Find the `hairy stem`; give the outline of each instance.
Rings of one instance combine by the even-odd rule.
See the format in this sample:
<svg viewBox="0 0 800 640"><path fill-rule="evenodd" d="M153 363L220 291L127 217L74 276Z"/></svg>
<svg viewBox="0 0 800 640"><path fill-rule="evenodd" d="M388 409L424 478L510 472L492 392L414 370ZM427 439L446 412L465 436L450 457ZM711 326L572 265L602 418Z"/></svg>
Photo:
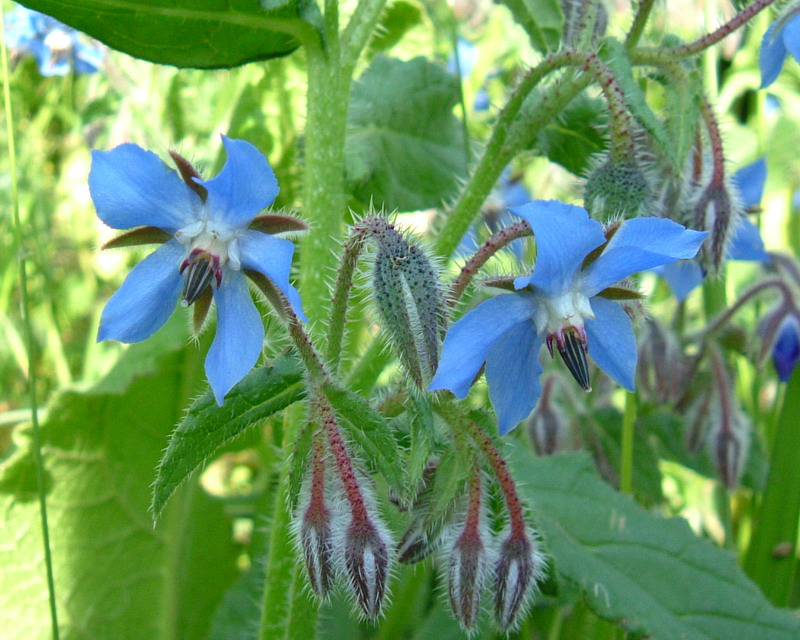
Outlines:
<svg viewBox="0 0 800 640"><path fill-rule="evenodd" d="M633 22L626 38L625 44L628 49L635 47L643 33L653 7L655 0L641 0L638 4L636 13Z"/></svg>

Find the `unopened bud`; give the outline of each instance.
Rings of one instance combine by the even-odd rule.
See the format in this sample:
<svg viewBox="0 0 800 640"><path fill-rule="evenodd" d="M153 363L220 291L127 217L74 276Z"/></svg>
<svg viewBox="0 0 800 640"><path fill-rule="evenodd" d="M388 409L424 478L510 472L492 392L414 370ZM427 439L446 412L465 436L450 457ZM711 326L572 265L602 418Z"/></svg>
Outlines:
<svg viewBox="0 0 800 640"><path fill-rule="evenodd" d="M314 506L312 502L303 516L300 526L299 536L309 580L311 587L319 598L324 600L332 589L334 573L331 560L332 546L332 538L330 513L324 504Z"/></svg>
<svg viewBox="0 0 800 640"><path fill-rule="evenodd" d="M563 419L552 401L552 389L554 382L554 377L548 377L544 383L542 393L536 407L526 423L529 436L537 453L542 456L556 453L561 447L565 428Z"/></svg>
<svg viewBox="0 0 800 640"><path fill-rule="evenodd" d="M711 419L711 403L713 395L711 387L705 389L690 407L687 413L685 424L684 442L687 452L691 454L696 454L703 446Z"/></svg>
<svg viewBox="0 0 800 640"><path fill-rule="evenodd" d="M743 423L742 417L739 413L733 429L718 428L712 438L713 457L719 477L727 489L734 489L737 485L747 458L749 439L746 427Z"/></svg>
<svg viewBox="0 0 800 640"><path fill-rule="evenodd" d="M609 158L589 175L584 188L584 206L593 218L600 220L635 217L645 214L652 205L653 195L644 172L634 161L626 162L612 162Z"/></svg>
<svg viewBox="0 0 800 640"><path fill-rule="evenodd" d="M702 190L692 204L693 228L700 230L708 230L709 234L699 255L704 267L712 274L717 274L725 258L733 224L739 214L726 184L717 184L713 182Z"/></svg>
<svg viewBox="0 0 800 640"><path fill-rule="evenodd" d="M762 325L762 336L765 350L771 348L772 361L779 379L787 383L800 358L800 322L794 314L780 308L766 318Z"/></svg>
<svg viewBox="0 0 800 640"><path fill-rule="evenodd" d="M411 244L389 224L385 223L384 227L372 234L378 245L374 271L374 285L375 299L384 324L406 370L420 387L424 388L437 368L438 360L439 337L443 315L443 299L437 274L429 258L420 247Z"/></svg>
<svg viewBox="0 0 800 640"><path fill-rule="evenodd" d="M494 590L495 596L494 611L497 623L504 632L513 628L527 604L535 586L542 574L543 559L538 550L538 544L530 539L528 533L511 533L502 544L495 566L495 581Z"/></svg>
<svg viewBox="0 0 800 640"><path fill-rule="evenodd" d="M378 618L386 592L389 573L389 542L387 538L369 518L354 517L345 533L344 551L345 568L351 590L356 601L366 618L372 621Z"/></svg>
<svg viewBox="0 0 800 640"><path fill-rule="evenodd" d="M637 370L639 382L637 388L656 402L674 404L680 400L685 390L685 382L683 378L686 367L675 336L660 323L649 317L645 323L640 345Z"/></svg>
<svg viewBox="0 0 800 640"><path fill-rule="evenodd" d="M471 527L465 527L453 544L448 555L448 592L451 608L460 625L467 630L476 625L480 612L480 599L486 573L487 561L486 547L478 529Z"/></svg>

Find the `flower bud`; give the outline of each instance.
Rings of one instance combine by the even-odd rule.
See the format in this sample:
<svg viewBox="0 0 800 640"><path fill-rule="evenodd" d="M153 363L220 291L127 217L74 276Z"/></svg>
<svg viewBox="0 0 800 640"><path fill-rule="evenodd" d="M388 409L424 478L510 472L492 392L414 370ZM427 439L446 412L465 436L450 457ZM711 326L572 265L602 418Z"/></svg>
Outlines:
<svg viewBox="0 0 800 640"><path fill-rule="evenodd" d="M653 195L644 172L634 161L619 163L615 163L608 159L599 166L589 175L584 188L584 205L592 217L601 221L618 218L630 218L645 214L652 205Z"/></svg>
<svg viewBox="0 0 800 640"><path fill-rule="evenodd" d="M437 368L438 362L439 337L443 316L443 298L438 277L431 261L421 248L410 243L387 222L383 228L372 234L379 246L375 260L373 283L375 299L384 324L406 370L420 387L424 388Z"/></svg>
<svg viewBox="0 0 800 640"><path fill-rule="evenodd" d="M310 584L316 595L323 600L327 597L333 585L334 572L331 560L332 546L332 537L330 512L324 503L315 506L312 502L303 515L299 530L299 538Z"/></svg>
<svg viewBox="0 0 800 640"><path fill-rule="evenodd" d="M480 612L480 599L486 572L487 560L486 546L477 527L465 527L450 549L448 556L448 594L451 608L460 625L466 630L473 628L477 622Z"/></svg>
<svg viewBox="0 0 800 640"><path fill-rule="evenodd" d="M413 564L422 560L435 550L439 542L440 534L445 524L445 519L439 514L431 514L431 504L439 462L439 458L432 458L427 463L423 471L418 490L411 508L412 518L397 547L398 561L404 564Z"/></svg>
<svg viewBox="0 0 800 640"><path fill-rule="evenodd" d="M776 310L769 314L762 322L760 328L763 342L762 357L766 354L767 349L771 349L772 362L780 381L788 382L795 367L800 359L800 320L783 305Z"/></svg>
<svg viewBox="0 0 800 640"><path fill-rule="evenodd" d="M451 609L464 630L472 629L477 622L480 612L480 599L486 571L487 555L482 529L482 482L480 465L474 462L470 483L469 502L463 527L460 533L450 546L447 559L448 573L448 592Z"/></svg>
<svg viewBox="0 0 800 640"><path fill-rule="evenodd" d="M675 404L681 399L685 389L684 373L686 368L674 334L654 319L648 318L645 323L644 330L640 344L637 370L639 382L636 388L656 402Z"/></svg>
<svg viewBox="0 0 800 640"><path fill-rule="evenodd" d="M706 188L701 191L692 204L691 209L694 222L692 226L699 230L708 230L709 234L699 254L703 266L712 274L717 274L725 258L734 220L738 220L737 200L733 198L727 185L723 181L720 185L712 181Z"/></svg>
<svg viewBox="0 0 800 640"><path fill-rule="evenodd" d="M542 456L554 454L561 448L565 427L563 418L552 401L552 389L554 382L553 376L546 378L543 388L542 393L536 407L526 423L529 436L537 453Z"/></svg>
<svg viewBox="0 0 800 640"><path fill-rule="evenodd" d="M495 580L494 591L495 595L494 610L497 623L502 630L507 631L514 627L526 605L536 583L541 577L544 563L536 542L531 540L527 532L523 531L519 533L512 532L502 544L495 566Z"/></svg>
<svg viewBox="0 0 800 640"><path fill-rule="evenodd" d="M387 537L373 522L368 516L361 517L355 514L345 534L344 547L344 562L350 588L356 601L366 618L373 621L379 617L386 592L389 573L389 550L390 543Z"/></svg>

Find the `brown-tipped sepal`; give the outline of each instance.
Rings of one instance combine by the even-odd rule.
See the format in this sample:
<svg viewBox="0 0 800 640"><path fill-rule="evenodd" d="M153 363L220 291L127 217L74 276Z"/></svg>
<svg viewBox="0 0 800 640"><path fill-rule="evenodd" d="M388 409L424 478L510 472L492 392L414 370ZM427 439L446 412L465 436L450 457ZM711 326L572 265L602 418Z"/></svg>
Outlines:
<svg viewBox="0 0 800 640"><path fill-rule="evenodd" d="M298 218L283 214L269 214L267 215L258 216L249 224L249 229L263 233L273 235L281 233L297 233L307 231L309 228L307 224Z"/></svg>
<svg viewBox="0 0 800 640"><path fill-rule="evenodd" d="M113 238L102 245L101 249L110 249L137 246L149 244L163 244L172 238L171 234L156 227L152 226L146 226L129 231Z"/></svg>
<svg viewBox="0 0 800 640"><path fill-rule="evenodd" d="M325 600L333 587L334 573L332 558L332 524L330 511L323 502L316 504L312 501L303 515L299 533L299 539L302 550L309 581L314 592L321 600Z"/></svg>
<svg viewBox="0 0 800 640"><path fill-rule="evenodd" d="M206 201L208 194L206 187L196 181L202 179L199 173L189 161L175 151L170 151L169 153L176 165L181 177L188 187L194 191L204 203Z"/></svg>

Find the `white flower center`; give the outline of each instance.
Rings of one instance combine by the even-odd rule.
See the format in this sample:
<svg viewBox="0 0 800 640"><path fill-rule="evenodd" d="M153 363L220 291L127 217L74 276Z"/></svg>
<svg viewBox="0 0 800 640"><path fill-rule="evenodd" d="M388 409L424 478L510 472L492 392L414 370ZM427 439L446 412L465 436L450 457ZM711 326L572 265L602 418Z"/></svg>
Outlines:
<svg viewBox="0 0 800 640"><path fill-rule="evenodd" d="M241 270L241 258L238 240L242 233L223 223L211 221L206 219L200 219L178 230L175 234L175 238L184 245L188 247L187 256L198 250L208 253L219 261L220 269L226 264L235 271Z"/></svg>
<svg viewBox="0 0 800 640"><path fill-rule="evenodd" d="M593 319L594 315L588 297L582 292L571 290L558 296L552 297L537 295L538 303L534 319L538 334L548 335L556 333L568 326L582 329L586 318Z"/></svg>

